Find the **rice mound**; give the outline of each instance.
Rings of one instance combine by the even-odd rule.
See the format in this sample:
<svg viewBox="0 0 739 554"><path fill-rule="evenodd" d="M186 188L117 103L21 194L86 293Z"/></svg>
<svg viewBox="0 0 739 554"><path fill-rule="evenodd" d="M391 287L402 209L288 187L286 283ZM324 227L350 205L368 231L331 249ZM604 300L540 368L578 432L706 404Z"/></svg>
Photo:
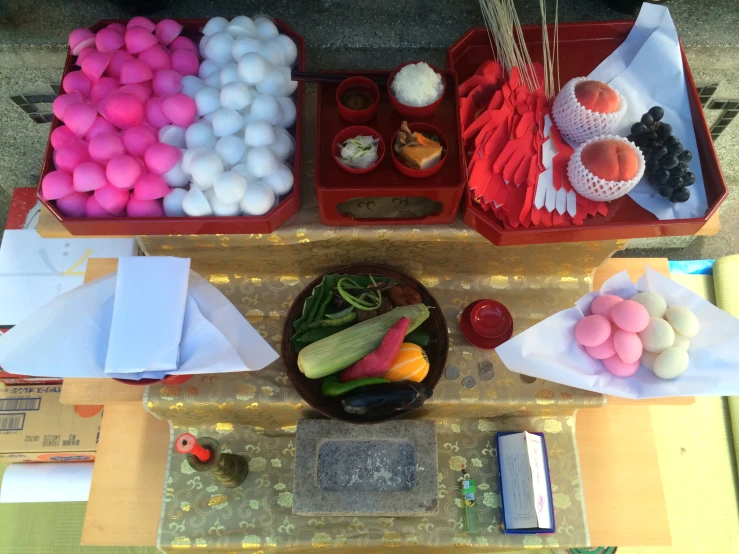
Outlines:
<svg viewBox="0 0 739 554"><path fill-rule="evenodd" d="M427 63L408 64L398 71L391 84L391 90L396 99L405 105L415 107L422 107L430 105L438 99L443 92L444 87L441 75L434 71Z"/></svg>

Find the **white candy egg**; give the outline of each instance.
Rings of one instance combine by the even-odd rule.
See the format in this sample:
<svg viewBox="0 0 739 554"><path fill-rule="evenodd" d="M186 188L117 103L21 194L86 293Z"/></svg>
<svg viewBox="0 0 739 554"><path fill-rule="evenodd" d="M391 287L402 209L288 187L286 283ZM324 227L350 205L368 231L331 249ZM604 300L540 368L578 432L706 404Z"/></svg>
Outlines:
<svg viewBox="0 0 739 554"><path fill-rule="evenodd" d="M200 65L198 72L198 77L201 79L205 79L212 74L220 70L220 66L213 61L206 59Z"/></svg>
<svg viewBox="0 0 739 554"><path fill-rule="evenodd" d="M215 112L212 123L215 136L220 137L234 134L244 128L244 119L235 109L225 108L220 108Z"/></svg>
<svg viewBox="0 0 739 554"><path fill-rule="evenodd" d="M225 65L223 69L220 70L220 81L221 87L229 83L233 82L238 81L239 77L238 78L237 63L232 62Z"/></svg>
<svg viewBox="0 0 739 554"><path fill-rule="evenodd" d="M182 167L186 174L191 175L191 164L192 160L199 155L205 153L209 152L209 148L191 148L183 151L182 163Z"/></svg>
<svg viewBox="0 0 739 554"><path fill-rule="evenodd" d="M259 52L264 58L274 65L285 65L286 63L285 56L281 46L273 40L267 40L261 44Z"/></svg>
<svg viewBox="0 0 739 554"><path fill-rule="evenodd" d="M292 66L297 59L297 47L291 38L283 34L279 34L274 40L282 49L285 57L285 61L288 66Z"/></svg>
<svg viewBox="0 0 739 554"><path fill-rule="evenodd" d="M273 143L276 139L276 133L274 127L266 121L257 121L247 124L244 136L244 141L247 145L256 147L261 146L266 146Z"/></svg>
<svg viewBox="0 0 739 554"><path fill-rule="evenodd" d="M630 299L642 305L647 311L651 317L663 318L667 309L667 306L666 302L662 296L656 293L649 291L645 291L635 295Z"/></svg>
<svg viewBox="0 0 739 554"><path fill-rule="evenodd" d="M660 318L650 318L649 323L645 329L637 334L641 340L645 350L656 353L660 353L673 346L675 337L674 331L668 322Z"/></svg>
<svg viewBox="0 0 739 554"><path fill-rule="evenodd" d="M200 217L213 215L213 211L202 190L196 187L191 187L186 193L182 200L182 210L189 216Z"/></svg>
<svg viewBox="0 0 739 554"><path fill-rule="evenodd" d="M655 375L662 379L675 379L684 373L689 364L689 354L683 349L675 347L670 347L658 355L654 362L653 370Z"/></svg>
<svg viewBox="0 0 739 554"><path fill-rule="evenodd" d="M170 217L181 217L186 215L186 214L183 208L183 200L187 192L181 188L175 188L163 199L163 206L165 214Z"/></svg>
<svg viewBox="0 0 739 554"><path fill-rule="evenodd" d="M209 20L204 27L202 31L203 35L211 35L225 30L229 24L228 20L224 18L219 16L220 17L214 17Z"/></svg>
<svg viewBox="0 0 739 554"><path fill-rule="evenodd" d="M221 158L226 166L231 166L240 161L246 150L246 146L243 140L234 135L228 135L218 139L215 146L215 151Z"/></svg>
<svg viewBox="0 0 739 554"><path fill-rule="evenodd" d="M260 181L256 180L249 183L245 193L240 202L240 206L243 213L247 215L258 216L263 215L270 211L274 205L275 201L275 195L272 189Z"/></svg>
<svg viewBox="0 0 739 554"><path fill-rule="evenodd" d="M237 173L245 178L249 181L256 178L250 173L249 174L248 168L245 162L234 165L231 169L231 172Z"/></svg>
<svg viewBox="0 0 739 554"><path fill-rule="evenodd" d="M224 107L233 109L238 111L244 109L251 103L252 97L252 93L249 86L240 82L230 82L221 88L220 99L221 105Z"/></svg>
<svg viewBox="0 0 739 554"><path fill-rule="evenodd" d="M185 137L186 130L184 128L173 125L166 125L159 130L159 142L180 148L184 148L186 146Z"/></svg>
<svg viewBox="0 0 739 554"><path fill-rule="evenodd" d="M654 363L659 354L650 352L644 349L642 355L640 359L640 365L652 371L653 371L654 367Z"/></svg>
<svg viewBox="0 0 739 554"><path fill-rule="evenodd" d="M279 31L273 22L269 18L265 17L258 17L253 20L256 27L257 33L260 39L266 40L275 38L279 35Z"/></svg>
<svg viewBox="0 0 739 554"><path fill-rule="evenodd" d="M196 92L194 100L196 105L198 114L202 116L213 112L220 107L220 91L216 88L207 86L202 88L197 92Z"/></svg>
<svg viewBox="0 0 739 554"><path fill-rule="evenodd" d="M194 99L196 93L205 86L203 80L193 75L182 76L182 92L188 96Z"/></svg>
<svg viewBox="0 0 739 554"><path fill-rule="evenodd" d="M221 64L225 64L232 60L232 55L231 50L234 40L233 36L227 32L223 31L211 35L205 47L205 56L209 59Z"/></svg>
<svg viewBox="0 0 739 554"><path fill-rule="evenodd" d="M232 34L234 37L247 36L251 36L253 37L257 35L257 28L251 18L242 15L233 18L227 28L228 32Z"/></svg>
<svg viewBox="0 0 739 554"><path fill-rule="evenodd" d="M268 77L272 70L272 64L259 54L255 52L249 52L242 56L238 63L238 71L240 79L247 84L256 84Z"/></svg>
<svg viewBox="0 0 739 554"><path fill-rule="evenodd" d="M251 121L266 121L273 125L278 125L282 119L282 115L279 102L273 96L261 94L254 98L251 105L250 116Z"/></svg>
<svg viewBox="0 0 739 554"><path fill-rule="evenodd" d="M214 185L214 189L216 197L219 201L228 204L240 201L247 189L247 180L242 176L236 173L230 172L222 172L216 179Z"/></svg>
<svg viewBox="0 0 739 554"><path fill-rule="evenodd" d="M249 151L246 162L248 172L252 175L258 178L266 177L276 172L280 166L280 162L271 150L267 147L256 147Z"/></svg>
<svg viewBox="0 0 739 554"><path fill-rule="evenodd" d="M294 138L284 129L279 127L275 129L276 133L276 140L269 147L281 161L284 161L291 157L294 152Z"/></svg>
<svg viewBox="0 0 739 554"><path fill-rule="evenodd" d="M264 182L273 190L277 196L286 194L292 190L294 181L294 177L291 169L284 164L281 164L277 170L277 171L264 178Z"/></svg>
<svg viewBox="0 0 739 554"><path fill-rule="evenodd" d="M261 45L260 41L258 39L250 37L240 37L235 40L232 46L232 56L235 61L240 61L243 56L248 53L254 53L259 52Z"/></svg>
<svg viewBox="0 0 739 554"><path fill-rule="evenodd" d="M674 306L667 309L665 313L665 318L676 332L688 338L693 338L698 334L700 327L697 317L688 309L684 307Z"/></svg>
<svg viewBox="0 0 739 554"><path fill-rule="evenodd" d="M689 338L682 335L677 332L675 334L675 339L673 345L674 347L681 348L687 351L690 347L691 342Z"/></svg>
<svg viewBox="0 0 739 554"><path fill-rule="evenodd" d="M188 149L202 148L213 149L217 140L210 126L207 122L201 121L193 124L185 131L185 142Z"/></svg>
<svg viewBox="0 0 739 554"><path fill-rule="evenodd" d="M221 84L220 71L211 74L204 79L205 86L213 88L220 90Z"/></svg>
<svg viewBox="0 0 739 554"><path fill-rule="evenodd" d="M224 167L223 162L219 156L213 152L205 152L195 157L190 164L191 174L193 182L197 187L204 190L213 186L214 183L219 174L223 173Z"/></svg>
<svg viewBox="0 0 739 554"><path fill-rule="evenodd" d="M265 79L259 83L256 84L256 90L261 94L265 94L273 96L282 96L288 94L288 83L285 81L284 76L279 67L275 67Z"/></svg>
<svg viewBox="0 0 739 554"><path fill-rule="evenodd" d="M280 105L282 114L282 118L279 125L284 128L289 128L295 123L296 117L296 107L294 102L291 98L283 97L277 97L277 100Z"/></svg>
<svg viewBox="0 0 739 554"><path fill-rule="evenodd" d="M180 187L184 187L188 185L190 180L188 174L184 172L182 160L179 160L171 169L162 175L163 180L169 185L176 188Z"/></svg>

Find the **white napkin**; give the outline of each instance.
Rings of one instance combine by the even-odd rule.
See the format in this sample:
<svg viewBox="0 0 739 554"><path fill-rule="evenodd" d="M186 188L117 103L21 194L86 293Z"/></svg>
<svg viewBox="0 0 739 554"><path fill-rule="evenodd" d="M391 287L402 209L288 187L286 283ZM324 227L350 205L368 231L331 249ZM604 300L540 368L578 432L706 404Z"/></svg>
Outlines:
<svg viewBox="0 0 739 554"><path fill-rule="evenodd" d="M694 154L689 168L696 176L695 184L690 187L691 197L686 203L672 203L658 194L645 177L629 193L630 197L661 220L703 217L708 208L703 177L699 159L678 35L668 9L663 6L644 3L633 28L626 40L590 74L589 78L608 83L625 97L628 108L616 133L622 136L628 136L632 125L653 106L661 106L664 110L664 121L669 123L685 148Z"/></svg>
<svg viewBox="0 0 739 554"><path fill-rule="evenodd" d="M516 336L496 349L503 363L511 371L583 389L610 395L631 398L714 395L739 395L739 320L730 315L676 282L647 267L644 275L634 286L625 270L604 282L600 292L592 292L578 300L575 307L559 312ZM689 351L690 362L685 374L674 380L661 380L645 367L640 367L635 375L627 378L615 377L605 370L601 362L590 357L574 339L574 328L578 321L590 313L588 308L593 299L601 294L613 294L626 299L641 291L653 291L663 296L669 306L682 306L691 310L700 322L700 333L692 339Z"/></svg>
<svg viewBox="0 0 739 554"><path fill-rule="evenodd" d="M117 275L111 274L81 286L54 299L5 334L0 339L0 366L9 372L35 376L68 377L114 377L137 380L145 378L161 378L166 374L197 374L259 370L278 358L277 354L224 295L206 280L190 271L180 347L178 368L171 371L147 371L140 373L105 373L105 366L112 320Z"/></svg>

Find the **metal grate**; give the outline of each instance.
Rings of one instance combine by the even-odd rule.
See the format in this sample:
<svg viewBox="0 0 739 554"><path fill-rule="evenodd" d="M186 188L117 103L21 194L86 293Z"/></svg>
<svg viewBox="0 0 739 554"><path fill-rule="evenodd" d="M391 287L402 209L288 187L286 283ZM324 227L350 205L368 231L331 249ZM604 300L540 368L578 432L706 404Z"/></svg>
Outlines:
<svg viewBox="0 0 739 554"><path fill-rule="evenodd" d="M701 105L705 108L710 101L713 95L718 88L718 84L711 84L696 88L700 99Z"/></svg>
<svg viewBox="0 0 739 554"><path fill-rule="evenodd" d="M712 126L710 130L712 139L715 141L732 121L739 113L739 100L713 100L707 107L708 109L717 110L721 110L721 114Z"/></svg>
<svg viewBox="0 0 739 554"><path fill-rule="evenodd" d="M36 123L49 123L53 120L52 105L55 98L56 94L52 95L48 94L27 94L23 95L10 96L11 100L21 109ZM58 92L58 84L54 90Z"/></svg>

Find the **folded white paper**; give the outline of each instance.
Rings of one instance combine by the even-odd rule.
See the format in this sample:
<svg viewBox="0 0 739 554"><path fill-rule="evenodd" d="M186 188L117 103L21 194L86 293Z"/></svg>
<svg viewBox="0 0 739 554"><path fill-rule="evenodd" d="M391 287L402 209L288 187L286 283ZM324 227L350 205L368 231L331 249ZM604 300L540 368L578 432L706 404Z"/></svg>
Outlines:
<svg viewBox="0 0 739 554"><path fill-rule="evenodd" d="M141 373L147 371L172 371L178 368L180 344L182 336L190 266L190 259L171 257L124 257L119 259L110 335L105 365L105 373Z"/></svg>
<svg viewBox="0 0 739 554"><path fill-rule="evenodd" d="M111 274L81 286L54 299L5 334L0 339L0 366L9 372L35 376L84 377L115 377L127 379L161 378L166 374L200 374L259 370L277 359L278 355L226 297L206 280L191 271L184 317L177 369L170 371L147 371L140 373L105 373L105 366L110 334L116 285L116 274Z"/></svg>
<svg viewBox="0 0 739 554"><path fill-rule="evenodd" d="M644 3L633 28L626 40L590 74L589 78L608 83L622 94L627 102L628 108L616 132L622 136L628 136L631 127L653 106L661 106L664 110L664 121L672 126L674 135L678 137L685 148L694 154L689 168L695 175L695 184L690 187L691 197L686 203L672 203L658 194L645 177L628 193L632 199L661 220L703 217L708 207L703 177L699 159L678 35L668 9L663 6Z"/></svg>
<svg viewBox="0 0 739 554"><path fill-rule="evenodd" d="M647 398L681 396L722 395L739 395L739 320L672 280L647 267L644 275L634 286L625 270L607 280L599 292L592 292L578 300L575 307L559 312L521 333L496 349L505 366L511 371L586 390L627 398ZM574 330L576 323L589 314L589 305L599 294L613 294L626 299L641 291L653 291L663 296L669 306L681 306L690 309L700 321L700 332L693 338L688 352L690 361L688 368L682 376L673 380L661 380L649 370L641 366L632 377L619 378L606 371L601 362L590 357L574 339Z"/></svg>
<svg viewBox="0 0 739 554"><path fill-rule="evenodd" d="M88 500L92 477L93 463L38 463L10 464L5 471L0 489L0 503L72 502L79 501L84 502Z"/></svg>

